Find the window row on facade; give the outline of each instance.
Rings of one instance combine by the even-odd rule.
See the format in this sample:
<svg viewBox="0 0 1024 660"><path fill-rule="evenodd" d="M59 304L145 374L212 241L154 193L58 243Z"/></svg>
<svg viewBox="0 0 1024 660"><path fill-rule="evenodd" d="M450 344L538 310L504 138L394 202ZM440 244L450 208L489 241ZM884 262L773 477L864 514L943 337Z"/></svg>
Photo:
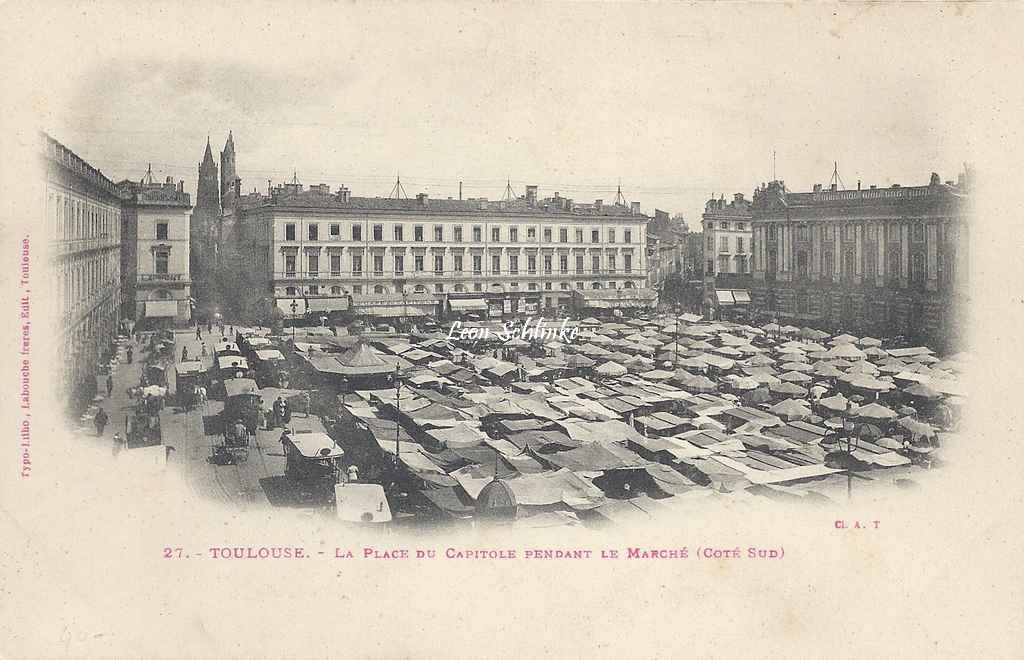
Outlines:
<svg viewBox="0 0 1024 660"><path fill-rule="evenodd" d="M467 256L459 254L451 255L447 263L444 255L394 254L389 261L382 255L370 255L366 261L363 254L350 254L345 265L341 254L328 254L324 260L320 254L296 253L283 255L283 270L277 276L292 277L318 277L323 273L335 277L345 274L361 275L369 269L374 275L381 276L386 270L397 277L407 273L432 273L438 276L458 276L465 273L476 275L505 275L600 274L604 275L617 273L632 274L634 270L633 255L628 253L591 254L588 260L585 255L546 255L509 255L491 254L486 261L484 255L475 254Z"/></svg>
<svg viewBox="0 0 1024 660"><path fill-rule="evenodd" d="M100 238L109 238L116 242L120 240L120 206L84 199L76 199L70 194L59 192L49 192L47 198L47 208L48 236L50 240L67 241Z"/></svg>
<svg viewBox="0 0 1024 660"><path fill-rule="evenodd" d="M288 222L283 225L283 241L299 241L300 236L309 241L396 242L449 242L462 243L505 242L598 244L602 242L632 244L636 236L633 229L617 228L590 228L544 227L517 225L489 226L485 229L484 225L465 225L390 223L352 223L318 222L296 223Z"/></svg>
<svg viewBox="0 0 1024 660"><path fill-rule="evenodd" d="M392 293L392 286L384 284L352 284L348 286L310 284L312 285L278 287L277 294L290 297L301 296L341 296L350 294L359 295L364 293L385 294ZM578 290L625 289L638 288L634 282L628 281L620 283L586 282L578 281L574 282L562 281L563 282L526 283L524 287L517 282L509 283L508 287L512 292L523 291L534 293L557 291L570 292L574 287ZM422 284L412 287L412 294L432 293L443 294L448 292L461 293L485 293L485 285L480 282L467 282L446 286L442 283L435 283L432 288Z"/></svg>
<svg viewBox="0 0 1024 660"><path fill-rule="evenodd" d="M99 292L119 286L120 256L116 250L107 250L65 260L52 266L52 272L55 279L53 290L60 293L60 313L64 315L83 308Z"/></svg>

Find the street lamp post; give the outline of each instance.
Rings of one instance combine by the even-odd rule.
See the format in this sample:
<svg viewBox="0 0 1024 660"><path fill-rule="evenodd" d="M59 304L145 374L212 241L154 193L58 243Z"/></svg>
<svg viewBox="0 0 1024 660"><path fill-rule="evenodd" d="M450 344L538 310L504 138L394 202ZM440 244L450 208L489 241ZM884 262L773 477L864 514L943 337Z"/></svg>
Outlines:
<svg viewBox="0 0 1024 660"><path fill-rule="evenodd" d="M291 303L290 308L292 312L293 318L293 322L292 337L294 343L295 335L295 326L297 322L297 311L298 307L297 300L293 299Z"/></svg>
<svg viewBox="0 0 1024 660"><path fill-rule="evenodd" d="M401 383L399 377L399 365L395 365L394 379L396 399L396 408L397 412L396 425L396 430L395 475L395 479L396 485L399 469L400 437L400 424L401 406L400 399Z"/></svg>

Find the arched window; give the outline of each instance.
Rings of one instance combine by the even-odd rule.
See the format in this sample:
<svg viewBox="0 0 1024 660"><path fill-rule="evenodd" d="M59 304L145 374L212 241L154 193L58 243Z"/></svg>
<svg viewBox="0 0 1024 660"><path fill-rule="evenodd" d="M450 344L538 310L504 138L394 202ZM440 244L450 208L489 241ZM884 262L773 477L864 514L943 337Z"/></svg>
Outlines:
<svg viewBox="0 0 1024 660"><path fill-rule="evenodd" d="M626 281L624 287L628 289L634 289L636 284L632 281Z"/></svg>
<svg viewBox="0 0 1024 660"><path fill-rule="evenodd" d="M456 292L465 292L466 290L464 285L460 284L456 284L454 288L455 293Z"/></svg>
<svg viewBox="0 0 1024 660"><path fill-rule="evenodd" d="M423 285L416 285L414 289L414 293L419 294L427 293L427 288Z"/></svg>
<svg viewBox="0 0 1024 660"><path fill-rule="evenodd" d="M333 295L337 295L341 294L341 287L339 286L332 286L330 290L331 294Z"/></svg>
<svg viewBox="0 0 1024 660"><path fill-rule="evenodd" d="M381 285L376 285L374 288L374 293L377 294L383 294L384 292L384 287Z"/></svg>
<svg viewBox="0 0 1024 660"><path fill-rule="evenodd" d="M286 295L289 296L295 296L297 291L295 286L286 287Z"/></svg>
<svg viewBox="0 0 1024 660"><path fill-rule="evenodd" d="M591 286L593 290L598 290L602 288L602 286L600 282L593 282Z"/></svg>

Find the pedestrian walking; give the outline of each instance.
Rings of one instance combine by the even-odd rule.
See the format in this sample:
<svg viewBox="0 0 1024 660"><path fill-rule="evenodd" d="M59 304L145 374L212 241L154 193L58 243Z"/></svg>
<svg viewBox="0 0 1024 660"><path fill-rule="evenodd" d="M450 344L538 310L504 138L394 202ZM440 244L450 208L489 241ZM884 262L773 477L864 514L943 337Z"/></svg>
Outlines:
<svg viewBox="0 0 1024 660"><path fill-rule="evenodd" d="M207 330L208 334L211 334L213 328L212 321L208 320L207 323Z"/></svg>
<svg viewBox="0 0 1024 660"><path fill-rule="evenodd" d="M108 416L101 406L94 417L94 423L98 437L103 435L104 429L108 421Z"/></svg>
<svg viewBox="0 0 1024 660"><path fill-rule="evenodd" d="M204 357L203 358L207 357L207 348L205 344L206 343L202 343L201 348L201 357Z"/></svg>
<svg viewBox="0 0 1024 660"><path fill-rule="evenodd" d="M108 399L112 392L113 386L113 382L112 377L109 373L106 380L106 384L108 395Z"/></svg>
<svg viewBox="0 0 1024 660"><path fill-rule="evenodd" d="M123 439L120 433L116 432L113 437L112 450L112 455L117 456L121 450L125 448Z"/></svg>
<svg viewBox="0 0 1024 660"><path fill-rule="evenodd" d="M188 360L189 355L187 346L183 346L182 351L181 357L181 361L184 362Z"/></svg>
<svg viewBox="0 0 1024 660"><path fill-rule="evenodd" d="M133 363L133 357L134 353L132 345L127 348L127 363L129 364Z"/></svg>
<svg viewBox="0 0 1024 660"><path fill-rule="evenodd" d="M196 332L196 338L197 342L202 340L201 328L197 325Z"/></svg>

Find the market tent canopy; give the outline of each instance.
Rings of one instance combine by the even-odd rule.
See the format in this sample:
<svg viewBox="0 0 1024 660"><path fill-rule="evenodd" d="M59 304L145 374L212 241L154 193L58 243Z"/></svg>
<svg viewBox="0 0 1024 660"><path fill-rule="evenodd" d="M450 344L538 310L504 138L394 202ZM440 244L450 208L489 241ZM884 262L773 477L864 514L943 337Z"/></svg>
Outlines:
<svg viewBox="0 0 1024 660"><path fill-rule="evenodd" d="M479 298L472 299L449 299L449 305L452 311L487 311L488 307L486 300Z"/></svg>
<svg viewBox="0 0 1024 660"><path fill-rule="evenodd" d="M323 312L338 311L346 311L349 307L349 302L346 296L341 298L311 298L307 300L307 311L314 312L319 311Z"/></svg>

